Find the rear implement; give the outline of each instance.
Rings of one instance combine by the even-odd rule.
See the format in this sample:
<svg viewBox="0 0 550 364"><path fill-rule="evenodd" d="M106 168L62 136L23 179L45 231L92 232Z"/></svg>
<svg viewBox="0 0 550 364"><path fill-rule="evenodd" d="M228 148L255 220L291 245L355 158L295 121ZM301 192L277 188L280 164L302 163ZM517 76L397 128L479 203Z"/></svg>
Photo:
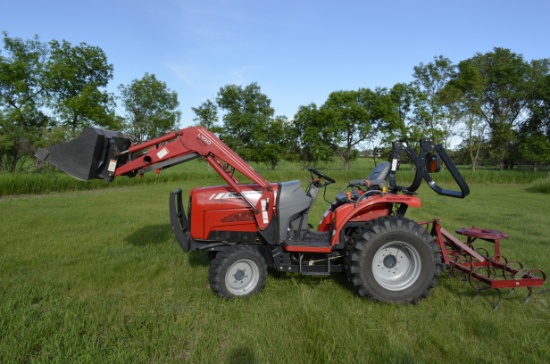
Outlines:
<svg viewBox="0 0 550 364"><path fill-rule="evenodd" d="M475 298L477 298L481 292L492 289L497 291L499 297L494 309L498 309L502 300L502 294L501 289L512 289L512 293L516 288L525 288L529 291L524 303L527 303L534 294L542 294L550 291L550 289L543 289L546 279L546 274L540 269L528 269L520 262L516 260L510 260L501 254L500 244L502 239L507 239L508 235L499 231L474 227L457 229L456 233L467 238L465 243L443 228L437 218L432 221L422 222L418 224L425 226L431 233L435 241L439 246L442 262L450 268L451 274L460 277L477 291ZM493 247L492 252L480 246L474 246L475 241L486 241Z"/></svg>

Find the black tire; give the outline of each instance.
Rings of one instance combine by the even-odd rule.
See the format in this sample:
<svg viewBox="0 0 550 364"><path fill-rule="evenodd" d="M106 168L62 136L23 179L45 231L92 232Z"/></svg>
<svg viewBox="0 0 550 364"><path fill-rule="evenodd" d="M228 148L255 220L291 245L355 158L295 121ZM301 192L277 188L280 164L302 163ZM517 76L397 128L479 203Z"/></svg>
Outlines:
<svg viewBox="0 0 550 364"><path fill-rule="evenodd" d="M228 249L219 252L211 262L209 273L209 281L211 289L217 296L229 299L236 297L247 297L261 291L265 287L267 272L267 266L264 258L256 248L243 245L236 245Z"/></svg>
<svg viewBox="0 0 550 364"><path fill-rule="evenodd" d="M354 290L361 296L378 301L396 303L416 303L421 299L429 296L430 289L436 286L436 277L440 275L441 267L441 258L437 247L431 235L423 228L415 222L403 217L391 216L377 219L370 222L355 232L346 247L346 257L345 272Z"/></svg>

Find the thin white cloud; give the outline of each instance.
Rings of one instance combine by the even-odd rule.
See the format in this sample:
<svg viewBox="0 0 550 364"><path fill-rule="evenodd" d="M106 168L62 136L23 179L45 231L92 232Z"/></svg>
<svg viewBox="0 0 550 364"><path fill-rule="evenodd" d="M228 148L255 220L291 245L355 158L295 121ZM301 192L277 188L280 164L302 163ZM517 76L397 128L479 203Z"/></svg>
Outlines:
<svg viewBox="0 0 550 364"><path fill-rule="evenodd" d="M246 65L234 68L227 67L207 69L198 63L186 62L187 63L168 62L164 63L164 67L168 70L180 81L187 86L192 88L207 89L219 88L227 84L232 84L243 85L249 82L251 82L247 74L250 66Z"/></svg>
<svg viewBox="0 0 550 364"><path fill-rule="evenodd" d="M231 70L231 78L233 79L232 84L243 85L245 84L247 79L246 74L249 67L247 66L242 66L242 67Z"/></svg>
<svg viewBox="0 0 550 364"><path fill-rule="evenodd" d="M193 87L206 88L210 87L209 83L205 76L204 72L194 65L189 64L165 63L164 66L170 71L181 81L186 85Z"/></svg>
<svg viewBox="0 0 550 364"><path fill-rule="evenodd" d="M172 15L173 26L183 40L191 40L196 45L205 49L217 48L222 49L230 47L232 42L238 41L239 38L237 34L231 30L233 24L246 21L246 17L242 11L237 9L233 4L227 1L175 1L174 6L179 12Z"/></svg>

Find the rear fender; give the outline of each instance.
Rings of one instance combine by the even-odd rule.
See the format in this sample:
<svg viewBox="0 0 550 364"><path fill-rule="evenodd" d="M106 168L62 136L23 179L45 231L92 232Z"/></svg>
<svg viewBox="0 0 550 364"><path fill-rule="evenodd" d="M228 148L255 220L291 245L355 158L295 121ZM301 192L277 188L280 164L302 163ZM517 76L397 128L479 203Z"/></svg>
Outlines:
<svg viewBox="0 0 550 364"><path fill-rule="evenodd" d="M381 196L373 196L360 201L356 204L350 203L343 205L336 209L334 216L334 224L335 228L332 237L332 246L336 245L340 243L340 236L343 229L350 223L355 225L373 220L380 217L390 215L394 204L404 205L416 208L421 207L421 201L417 196L399 195L388 194Z"/></svg>

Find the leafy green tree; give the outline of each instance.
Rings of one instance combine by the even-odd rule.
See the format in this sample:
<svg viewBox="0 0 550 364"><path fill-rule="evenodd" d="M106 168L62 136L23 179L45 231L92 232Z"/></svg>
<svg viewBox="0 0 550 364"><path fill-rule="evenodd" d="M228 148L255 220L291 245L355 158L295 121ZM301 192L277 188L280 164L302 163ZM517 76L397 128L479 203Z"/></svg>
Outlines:
<svg viewBox="0 0 550 364"><path fill-rule="evenodd" d="M10 172L16 171L18 164L22 158L33 155L35 142L40 139L41 130L48 124L49 118L40 110L48 93L44 84L44 74L43 65L48 54L47 46L39 41L38 37L26 41L19 38L13 38L3 32L3 51L0 52L0 168Z"/></svg>
<svg viewBox="0 0 550 364"><path fill-rule="evenodd" d="M273 170L274 170L281 160L288 157L288 149L290 145L290 135L289 124L287 118L283 116L278 116L273 119L270 119L260 133L255 133L259 147L256 151L255 156L251 159L257 162L261 162L265 164Z"/></svg>
<svg viewBox="0 0 550 364"><path fill-rule="evenodd" d="M383 136L383 142L387 145L396 140L405 142L414 147L417 146L419 139L425 136L425 129L422 124L417 122L418 120L415 113L415 108L418 101L419 93L418 89L413 84L398 83L391 88L387 93L390 111L386 111L386 116L382 124Z"/></svg>
<svg viewBox="0 0 550 364"><path fill-rule="evenodd" d="M334 143L338 145L337 152L343 162L344 170L348 171L350 166L350 162L357 158L358 154L357 149L361 144L372 139L377 134L372 130L387 116L381 106L381 100L382 94L379 92L364 88L356 91L339 91L331 93L327 100L321 108L321 112L324 120L327 125L327 129L334 137Z"/></svg>
<svg viewBox="0 0 550 364"><path fill-rule="evenodd" d="M290 140L289 133L289 123L286 117L282 116L273 117L274 111L270 105L271 101L261 90L256 82L244 87L237 85L230 85L220 88L215 102L208 100L204 102L198 107L192 109L196 116L194 121L220 136L226 144L247 160L266 164L269 168L274 169L282 159L289 155ZM218 126L218 108L223 112L223 126Z"/></svg>
<svg viewBox="0 0 550 364"><path fill-rule="evenodd" d="M493 51L484 54L478 53L473 57L458 63L458 76L449 82L449 86L456 88L462 92L463 103L468 107L468 114L481 117L489 126L491 138L491 151L493 156L498 162L501 169L515 159L515 155L510 152L516 140L516 134L513 128L520 120L525 113L528 103L529 78L530 68L529 64L524 60L522 56L503 48L494 48Z"/></svg>
<svg viewBox="0 0 550 364"><path fill-rule="evenodd" d="M126 112L127 128L130 133L139 141L146 141L165 134L176 127L179 123L181 117L181 113L178 109L179 103L176 92L168 89L166 83L158 80L155 75L146 73L142 79L134 79L128 86L120 85L121 99Z"/></svg>
<svg viewBox="0 0 550 364"><path fill-rule="evenodd" d="M472 172L476 172L482 153L482 149L486 143L485 136L487 125L477 116L472 114L468 117L464 117L464 121L465 127L462 134L463 139L463 143L467 149L471 165Z"/></svg>
<svg viewBox="0 0 550 364"><path fill-rule="evenodd" d="M427 64L421 64L414 67L414 71L413 75L414 79L413 84L419 89L419 95L415 111L418 122L424 126L428 132L427 136L433 141L437 143L443 142L447 147L454 134L455 128L460 118L460 115L455 108L446 107L442 99L442 91L447 83L456 76L456 68L449 59L440 55L439 57L434 57L434 61Z"/></svg>
<svg viewBox="0 0 550 364"><path fill-rule="evenodd" d="M306 106L300 106L289 128L289 132L291 143L290 149L291 153L290 159L298 161L304 168L311 164L315 164L323 160L323 162L332 160L335 151L337 147L333 141L334 137L333 130L324 118L322 113L314 102Z"/></svg>
<svg viewBox="0 0 550 364"><path fill-rule="evenodd" d="M243 88L241 85L228 85L220 89L217 95L216 100L218 107L223 111L223 126L220 132L220 136L223 141L243 158L249 160L254 160L258 158L258 153L263 147L262 141L265 128L273 116L274 110L271 106L271 101L266 95L261 92L261 89L257 83L252 83Z"/></svg>
<svg viewBox="0 0 550 364"><path fill-rule="evenodd" d="M72 46L69 42L53 40L50 44L51 53L46 66L46 76L49 89L52 95L50 106L59 118L62 124L70 126L73 133L83 126L94 125L109 127L115 129L120 128L120 119L116 117L114 111L115 105L114 96L102 90L113 77L113 66L107 62L106 56L101 48L87 45L86 43L81 43L77 46Z"/></svg>
<svg viewBox="0 0 550 364"><path fill-rule="evenodd" d="M530 133L522 136L522 142L519 148L521 155L529 161L533 163L533 171L538 171L538 166L544 163L550 162L550 141L547 136L546 136L541 133Z"/></svg>
<svg viewBox="0 0 550 364"><path fill-rule="evenodd" d="M539 131L550 139L550 59L531 60L531 70L529 78L530 84L528 102L529 116L520 127L530 132Z"/></svg>
<svg viewBox="0 0 550 364"><path fill-rule="evenodd" d="M531 61L531 67L529 95L528 101L529 117L522 122L519 128L518 136L520 148L520 154L529 162L533 163L533 169L536 171L539 165L550 162L550 63L550 59L543 59Z"/></svg>
<svg viewBox="0 0 550 364"><path fill-rule="evenodd" d="M191 107L192 111L194 112L196 116L193 120L199 125L203 126L209 130L213 132L220 132L217 125L218 121L218 111L217 106L212 100L208 99L198 107Z"/></svg>

